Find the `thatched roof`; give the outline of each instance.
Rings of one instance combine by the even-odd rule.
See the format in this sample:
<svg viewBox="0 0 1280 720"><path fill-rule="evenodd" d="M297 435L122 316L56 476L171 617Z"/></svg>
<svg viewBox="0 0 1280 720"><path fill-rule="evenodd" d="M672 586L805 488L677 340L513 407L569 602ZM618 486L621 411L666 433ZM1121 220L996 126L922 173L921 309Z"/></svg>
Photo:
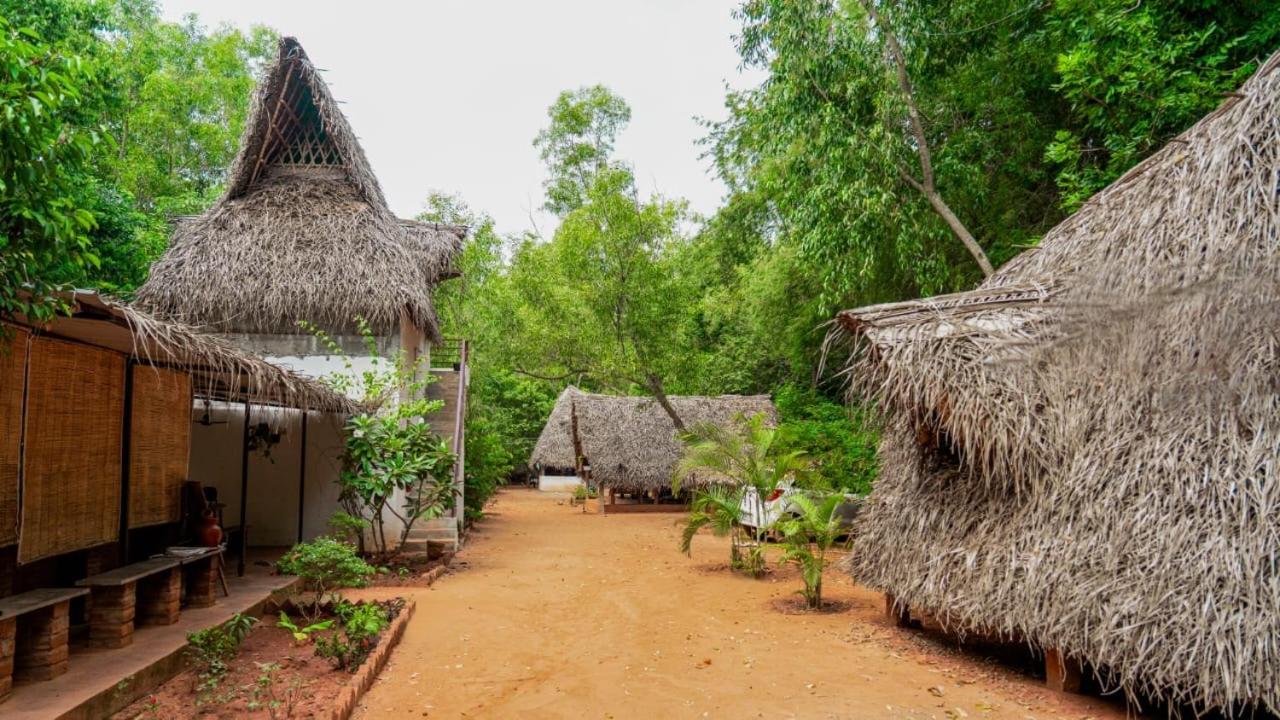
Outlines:
<svg viewBox="0 0 1280 720"><path fill-rule="evenodd" d="M848 564L856 579L935 613L955 628L1000 631L1084 660L1125 691L1208 707L1238 708L1252 704L1280 712L1280 452L1280 73L1279 53L1222 106L1104 191L973 292L841 312L838 329L863 347L850 371L856 388L876 398L890 416L881 451L881 472Z"/></svg>
<svg viewBox="0 0 1280 720"><path fill-rule="evenodd" d="M391 334L404 314L433 339L439 334L430 294L436 282L448 276L466 230L398 219L392 214L355 135L319 73L295 38L282 38L277 59L258 86L238 155L230 169L225 194L205 214L176 222L170 248L152 268L149 279L137 292L138 305L157 315L208 327L219 332L295 333L298 319L310 321L330 332L349 332L355 327L354 316L364 316L379 334Z"/></svg>
<svg viewBox="0 0 1280 720"><path fill-rule="evenodd" d="M221 339L180 324L158 320L134 308L87 291L66 292L63 299L71 308L71 315L57 315L48 321L36 322L22 317L6 318L7 322L30 327L41 335L61 338L120 352L143 364L171 367L191 373L193 392L206 398L231 402L246 402L352 415L362 409L352 400L317 381L304 377L233 346Z"/></svg>
<svg viewBox="0 0 1280 720"><path fill-rule="evenodd" d="M600 484L626 493L670 486L673 473L683 451L672 420L653 397L617 396L584 393L571 386L561 393L533 451L531 462L554 468L575 468L575 455L572 431L574 413L584 454L592 469L592 477ZM740 416L750 416L764 412L771 423L777 423L777 412L768 396L723 395L719 396L669 396L669 400L687 428L699 423L728 424ZM691 478L689 485L699 485L698 478Z"/></svg>

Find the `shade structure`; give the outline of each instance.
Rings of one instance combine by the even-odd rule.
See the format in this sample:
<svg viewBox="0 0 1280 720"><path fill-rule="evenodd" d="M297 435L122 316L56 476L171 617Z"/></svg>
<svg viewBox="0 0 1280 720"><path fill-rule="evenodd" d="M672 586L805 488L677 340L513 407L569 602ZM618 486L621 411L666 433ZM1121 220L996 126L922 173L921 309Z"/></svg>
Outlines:
<svg viewBox="0 0 1280 720"><path fill-rule="evenodd" d="M591 467L591 477L600 484L622 492L640 492L670 487L674 470L684 449L671 419L654 397L618 396L587 393L570 386L561 393L532 453L531 461L544 467L576 468L576 459L573 415L577 418L577 443ZM669 400L687 429L699 423L726 425L762 412L769 424L777 424L777 412L768 396L723 395L719 396L669 396ZM691 477L684 480L687 487L696 487L710 478Z"/></svg>
<svg viewBox="0 0 1280 720"><path fill-rule="evenodd" d="M0 547L16 543L18 536L18 505L21 441L26 363L30 333L22 328L6 324L0 327Z"/></svg>
<svg viewBox="0 0 1280 720"><path fill-rule="evenodd" d="M125 398L125 357L112 351L38 336L31 341L23 457L20 534L18 560L22 563L114 541L118 538L122 466L122 434Z"/></svg>
<svg viewBox="0 0 1280 720"><path fill-rule="evenodd" d="M178 521L180 517L182 484L187 479L191 430L192 394L190 375L185 372L159 367L139 366L132 369L130 414L129 487L128 494L129 512L128 525L133 528Z"/></svg>

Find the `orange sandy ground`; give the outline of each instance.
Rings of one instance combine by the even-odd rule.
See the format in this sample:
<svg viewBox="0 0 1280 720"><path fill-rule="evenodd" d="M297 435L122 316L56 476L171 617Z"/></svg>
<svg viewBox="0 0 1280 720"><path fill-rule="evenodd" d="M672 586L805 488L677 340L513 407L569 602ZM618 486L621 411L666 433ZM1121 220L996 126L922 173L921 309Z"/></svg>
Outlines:
<svg viewBox="0 0 1280 720"><path fill-rule="evenodd" d="M678 514L587 516L560 497L512 488L500 494L447 574L431 588L397 588L392 592L416 596L418 609L392 659L355 714L356 718L646 718L1062 718L1103 720L1126 717L1123 706L1111 700L1051 693L1024 667L994 662L974 652L958 652L938 635L894 628L882 617L882 595L854 585L834 567L827 572L827 596L848 606L843 612L815 614L791 610L799 582L793 569L779 570L761 581L738 576L726 570L727 541L705 535L695 539L692 559L676 552ZM369 589L364 594L382 595L391 589Z"/></svg>

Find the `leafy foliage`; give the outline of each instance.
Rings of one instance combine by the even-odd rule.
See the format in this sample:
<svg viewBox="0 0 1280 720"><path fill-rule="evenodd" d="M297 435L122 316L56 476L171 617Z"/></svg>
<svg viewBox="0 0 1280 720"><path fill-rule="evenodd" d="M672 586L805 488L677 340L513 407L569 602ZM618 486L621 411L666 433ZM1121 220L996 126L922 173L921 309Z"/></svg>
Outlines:
<svg viewBox="0 0 1280 720"><path fill-rule="evenodd" d="M796 564L800 568L804 587L802 593L809 608L819 610L822 606L822 586L823 574L827 566L827 552L837 544L846 531L841 528L841 520L836 511L845 498L838 493L815 497L802 493L789 497L790 506L797 511L793 516L785 516L775 523L787 547L780 562Z"/></svg>
<svg viewBox="0 0 1280 720"><path fill-rule="evenodd" d="M0 311L45 317L58 309L49 296L48 269L64 264L79 268L97 266L100 259L91 251L89 234L96 226L95 216L84 207L86 173L96 146L106 142L101 128L95 125L92 111L99 109L106 88L97 64L66 46L47 42L35 29L14 26L0 13L0 233ZM28 297L19 293L24 287L32 292Z"/></svg>
<svg viewBox="0 0 1280 720"><path fill-rule="evenodd" d="M375 569L361 558L352 546L329 537L321 537L311 542L298 544L278 560L276 566L279 573L298 576L303 582L307 589L314 593L311 604L299 606L308 623L315 623L321 616L325 603L334 599L341 600L340 587L362 587L375 573Z"/></svg>
<svg viewBox="0 0 1280 720"><path fill-rule="evenodd" d="M274 33L262 27L246 33L228 27L207 32L192 15L181 23L163 22L154 0L0 0L0 71L3 77L0 135L0 310L28 310L44 316L58 308L44 300L57 285L92 286L126 296L145 278L149 264L165 249L172 215L201 211L217 193L243 127L256 71L273 49ZM16 290L25 286L32 290L31 301L19 299Z"/></svg>
<svg viewBox="0 0 1280 720"><path fill-rule="evenodd" d="M225 623L196 632L188 634L188 656L196 666L199 680L198 693L202 701L215 691L228 669L227 663L237 655L240 645L257 621L256 618L238 613Z"/></svg>
<svg viewBox="0 0 1280 720"><path fill-rule="evenodd" d="M455 460L446 440L435 434L424 418L443 407L443 402L426 398L425 388L436 379L417 360L411 361L402 349L391 362L382 357L375 337L364 318L356 318L368 358L373 358L367 367L358 371L344 349L322 330L307 321L298 324L313 333L344 365L343 371L331 374L325 381L340 392L357 394L371 411L354 415L347 419L339 498L348 516L339 520L345 532L355 530L352 518L364 521L371 532L376 552L385 555L389 550L385 525L388 514L399 520L401 545L419 519L436 517L453 504L451 469ZM364 532L356 535L363 548Z"/></svg>
<svg viewBox="0 0 1280 720"><path fill-rule="evenodd" d="M318 638L316 642L316 655L331 661L335 668L353 673L364 661L376 645L380 634L389 625L392 614L383 603L340 603L336 610L341 627L340 631Z"/></svg>
<svg viewBox="0 0 1280 720"><path fill-rule="evenodd" d="M731 567L757 575L763 572L763 543L768 529L758 522L750 529L745 521L744 500L754 498L754 517L766 518L764 503L785 482L807 477L810 464L802 451L784 450L778 440L780 431L767 425L763 413L748 418L739 418L733 427L723 427L707 423L698 423L684 435L685 454L677 464L672 480L672 492L680 493L683 479L692 474L707 474L724 483L696 491L690 506L690 516L681 537L681 551L688 553L692 539L701 527L708 526L718 535L731 536Z"/></svg>

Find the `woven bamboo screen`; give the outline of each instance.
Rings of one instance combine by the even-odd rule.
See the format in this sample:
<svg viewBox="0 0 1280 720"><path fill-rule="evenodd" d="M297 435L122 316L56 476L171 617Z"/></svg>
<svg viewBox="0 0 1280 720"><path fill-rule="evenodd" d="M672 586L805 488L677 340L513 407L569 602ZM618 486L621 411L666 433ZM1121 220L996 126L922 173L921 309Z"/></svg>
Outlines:
<svg viewBox="0 0 1280 720"><path fill-rule="evenodd" d="M83 345L38 337L32 339L30 351L22 482L21 525L18 557L20 564L117 540L118 536L121 481L121 462L125 360L124 355Z"/></svg>
<svg viewBox="0 0 1280 720"><path fill-rule="evenodd" d="M9 546L18 540L18 492L20 461L23 401L25 386L26 357L30 335L28 330L5 324L0 330L0 335L7 334L7 338L0 337L0 546Z"/></svg>
<svg viewBox="0 0 1280 720"><path fill-rule="evenodd" d="M129 528L179 521L181 509L181 487L187 476L191 426L191 381L188 373L161 368L136 366L133 373L130 437L129 508Z"/></svg>

